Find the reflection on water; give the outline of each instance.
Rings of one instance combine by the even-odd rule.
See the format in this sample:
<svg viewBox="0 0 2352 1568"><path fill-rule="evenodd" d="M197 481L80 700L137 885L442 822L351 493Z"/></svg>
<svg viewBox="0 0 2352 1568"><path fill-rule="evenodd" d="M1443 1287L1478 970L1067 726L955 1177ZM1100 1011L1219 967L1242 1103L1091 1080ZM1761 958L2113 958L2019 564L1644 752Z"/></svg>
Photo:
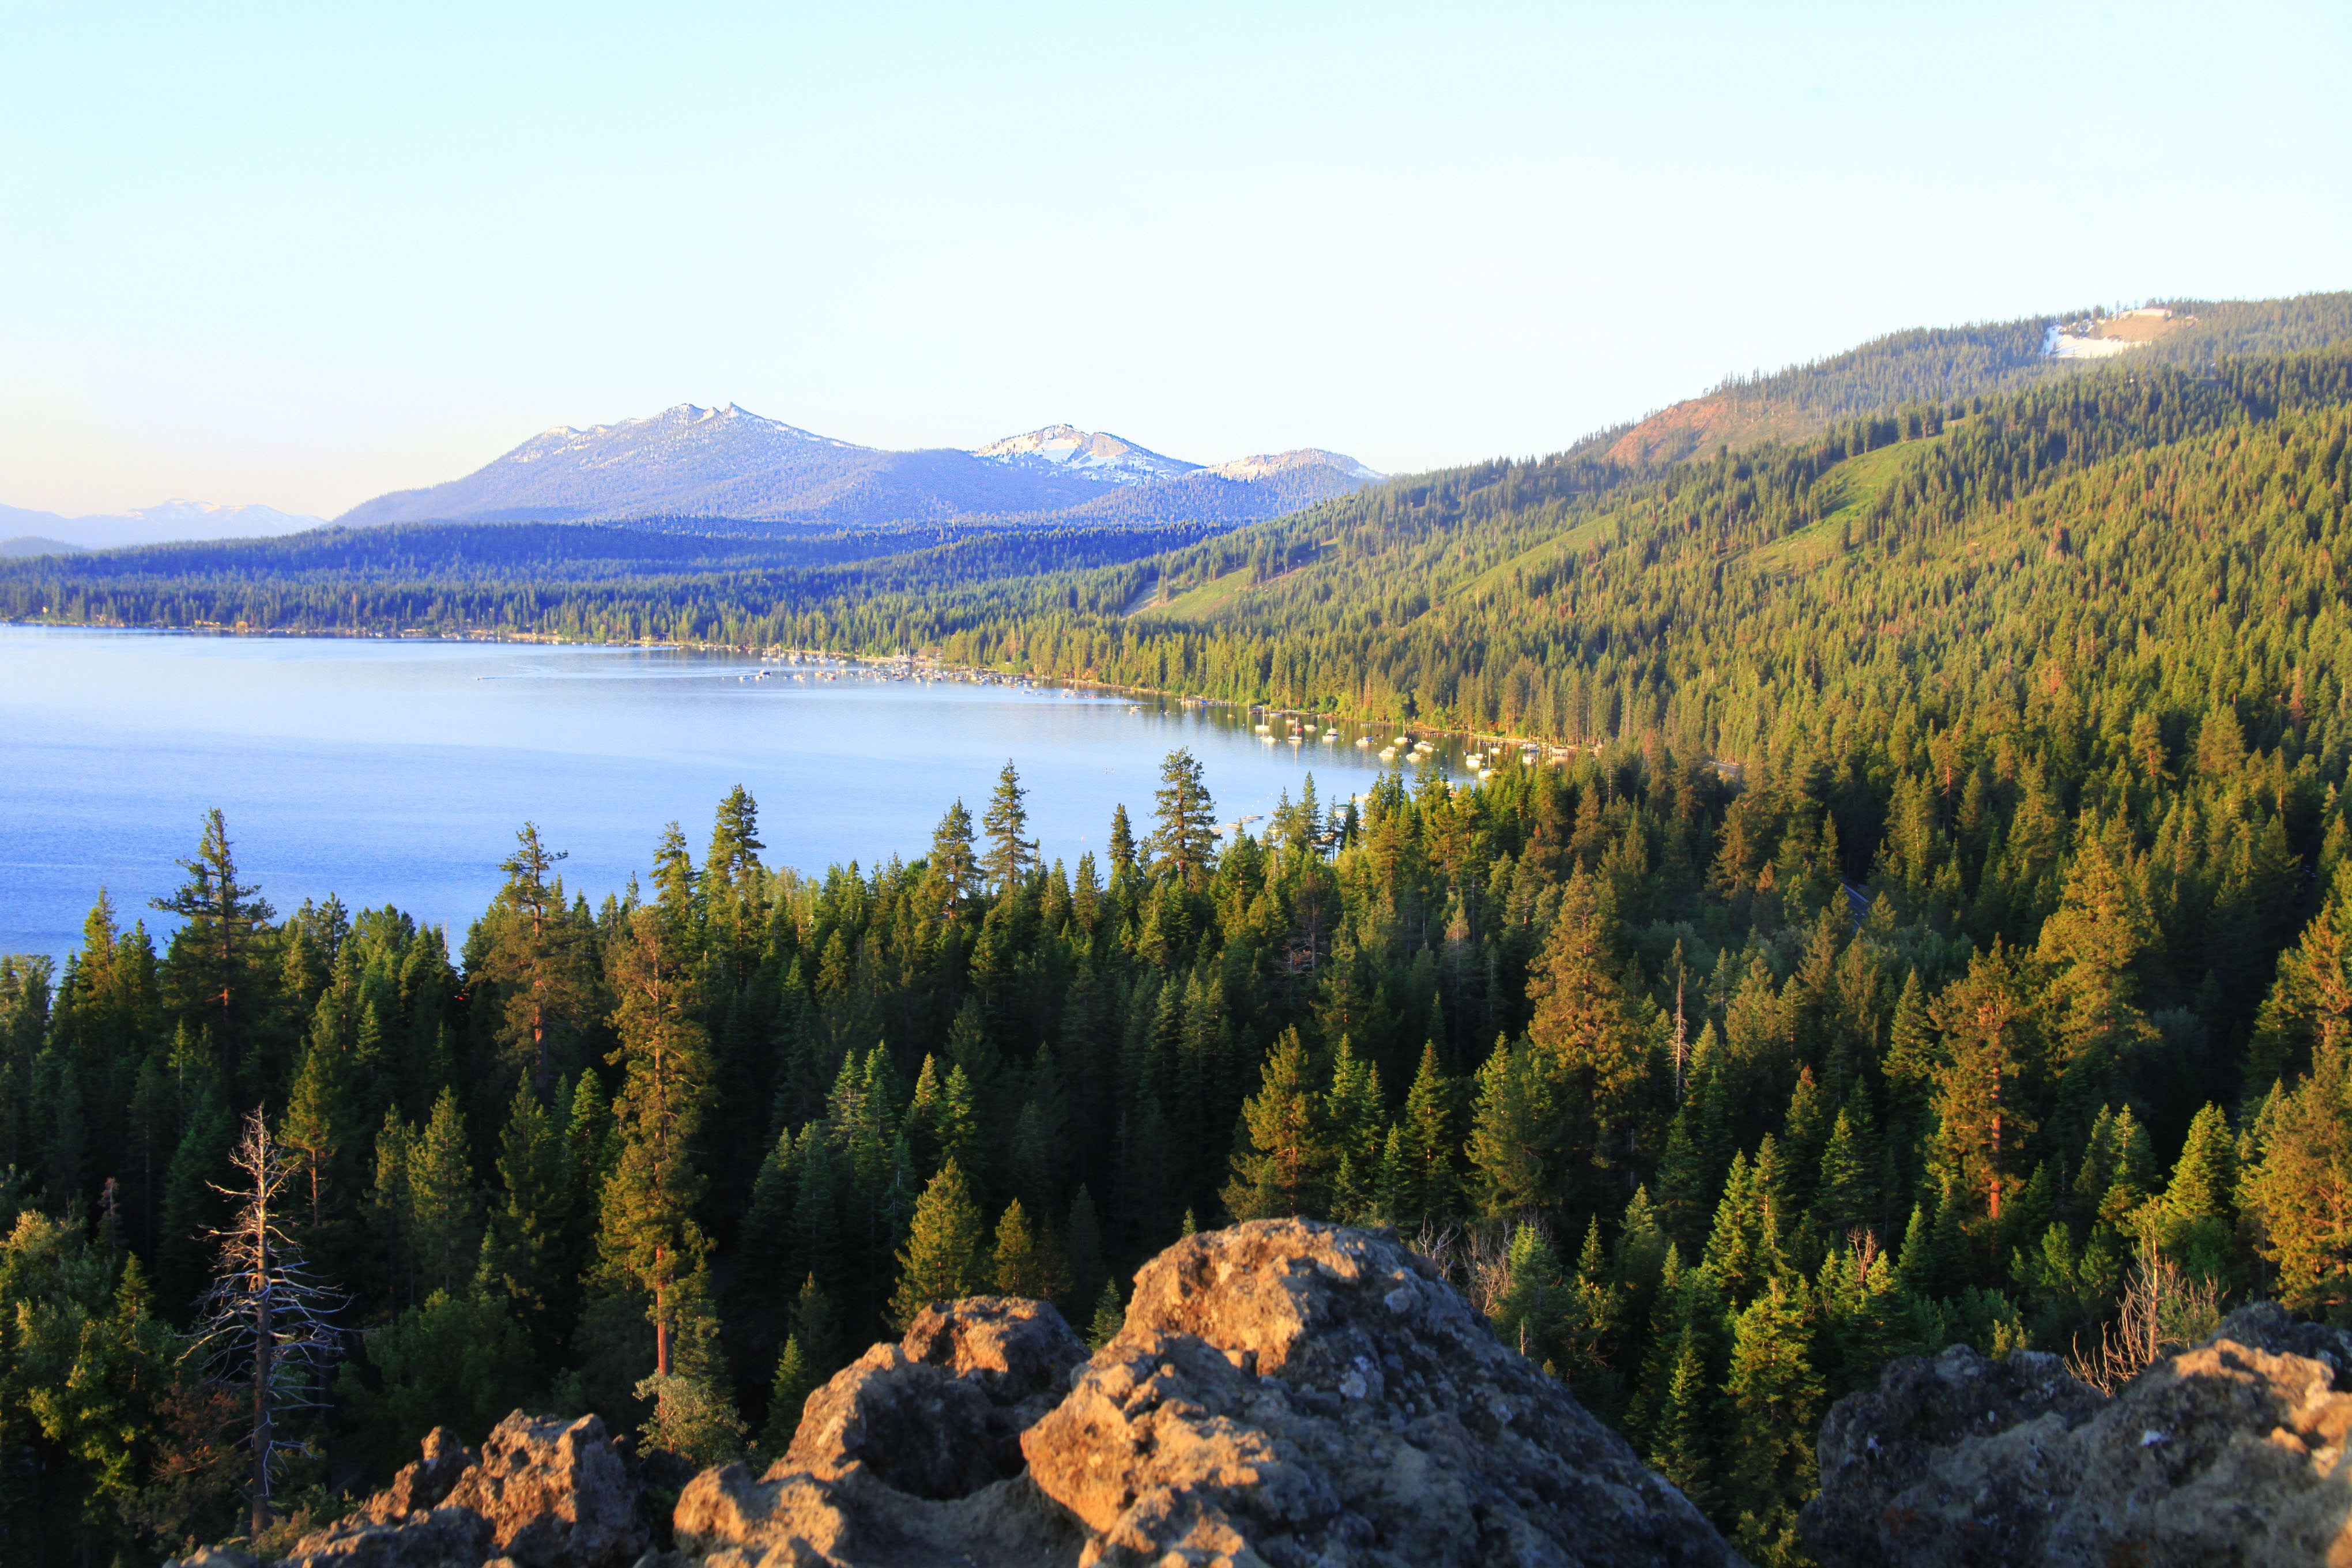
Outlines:
<svg viewBox="0 0 2352 1568"><path fill-rule="evenodd" d="M1179 745L1201 757L1223 822L1262 817L1311 770L1327 802L1367 787L1385 750L1411 763L1397 731L1047 687L909 678L867 668L684 651L350 639L251 638L0 627L0 952L65 952L102 884L126 921L179 879L173 859L193 852L202 810L223 807L243 867L282 910L333 890L352 907L390 902L461 932L499 885L497 866L526 817L568 853L566 882L597 900L646 866L664 823L680 820L698 858L717 801L739 781L759 800L766 860L814 872L833 863L920 854L949 802L960 796L978 817L1007 757L1030 790L1031 830L1048 860L1100 849L1115 804L1146 830L1160 759ZM1466 760L1441 740L1439 758L1460 773Z"/></svg>

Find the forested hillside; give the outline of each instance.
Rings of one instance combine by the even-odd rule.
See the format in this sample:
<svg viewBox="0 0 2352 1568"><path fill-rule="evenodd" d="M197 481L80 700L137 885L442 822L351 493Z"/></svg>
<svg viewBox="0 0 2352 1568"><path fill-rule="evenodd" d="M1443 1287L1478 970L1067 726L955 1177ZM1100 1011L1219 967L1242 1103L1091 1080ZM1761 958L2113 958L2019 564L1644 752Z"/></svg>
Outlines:
<svg viewBox="0 0 2352 1568"><path fill-rule="evenodd" d="M161 545L95 554L68 572L58 562L29 562L0 593L17 620L68 620L84 624L373 633L526 630L571 637L692 638L698 614L675 608L718 595L731 603L830 603L1043 580L1159 554L1220 531L1209 526L894 530L883 532L818 530L743 536L722 520L680 519L665 528L582 523L436 523L322 529L281 539Z"/></svg>
<svg viewBox="0 0 2352 1568"><path fill-rule="evenodd" d="M1564 767L1509 768L1472 792L1391 775L1359 808L1287 805L1261 837L1218 845L1198 768L1172 756L1144 837L1116 820L1106 861L1036 867L1013 769L980 819L955 805L922 860L805 879L761 865L754 802L730 796L699 859L675 827L656 846L646 891L592 909L562 888L553 850L526 826L498 901L463 934L317 897L281 921L238 873L224 824L207 824L163 951L102 900L63 974L19 958L0 968L0 1157L8 1166L5 1529L11 1561L65 1562L225 1532L238 1505L239 1371L183 1357L172 1332L206 1282L238 1121L256 1110L296 1161L288 1235L337 1293L350 1345L279 1487L280 1508L332 1509L325 1483L391 1463L436 1421L474 1436L512 1404L600 1410L694 1460L782 1445L812 1384L929 1298L990 1288L1051 1298L1106 1332L1126 1270L1190 1226L1290 1211L1397 1226L1445 1261L1511 1341L1550 1367L1764 1560L1790 1561L1819 1415L1890 1355L1953 1341L2093 1352L2130 1292L2161 1294L2160 1331L2190 1334L2223 1300L2267 1292L2323 1312L2346 1305L2344 1031L2352 999L2338 701L2315 680L2300 703L2218 691L2193 712L2081 703L2062 681L1959 724L1828 725L1752 766L1743 789L1647 735Z"/></svg>
<svg viewBox="0 0 2352 1568"><path fill-rule="evenodd" d="M2091 362L2050 357L2045 351L2050 330L2095 320L2104 311L1893 333L1837 355L1769 374L1729 377L1713 391L1629 425L1595 434L1571 449L1631 461L1675 461L1816 435L1838 419L1918 402L1956 400L2014 391L2085 372ZM2352 337L2352 292L2253 301L2164 300L2151 304L2178 317L2180 328L2130 352L2136 364L2203 368L2226 356L2312 351Z"/></svg>
<svg viewBox="0 0 2352 1568"><path fill-rule="evenodd" d="M542 536L519 533L509 578L393 552L362 574L142 570L132 554L5 569L10 615L373 627L462 625L885 650L1555 740L1567 752L1469 788L1391 774L1361 803L1290 802L1259 837L1220 839L1199 770L1180 753L1099 861L1038 867L1012 766L994 800L950 806L924 858L805 876L763 864L751 798L722 802L710 837L662 835L641 888L591 909L526 826L497 902L464 932L333 902L327 889L247 889L224 824L205 824L163 944L102 901L70 963L0 963L0 1163L14 1225L0 1258L0 1557L77 1564L226 1534L241 1504L239 1372L180 1355L240 1120L255 1113L298 1161L287 1231L334 1293L347 1352L296 1429L278 1505L320 1510L438 1420L471 1437L512 1405L599 1410L693 1460L782 1446L808 1389L929 1297L989 1288L1052 1298L1103 1332L1128 1270L1189 1226L1287 1212L1396 1226L1762 1562L1792 1563L1821 1415L1894 1354L1955 1342L2055 1350L2103 1379L2255 1295L2352 1321L2352 832L2345 811L2352 354L2342 348L2181 366L2128 358L2032 387L1847 417L1808 439L1666 468L1572 456L1410 479L1150 557L991 571L989 538L873 562L524 582Z"/></svg>

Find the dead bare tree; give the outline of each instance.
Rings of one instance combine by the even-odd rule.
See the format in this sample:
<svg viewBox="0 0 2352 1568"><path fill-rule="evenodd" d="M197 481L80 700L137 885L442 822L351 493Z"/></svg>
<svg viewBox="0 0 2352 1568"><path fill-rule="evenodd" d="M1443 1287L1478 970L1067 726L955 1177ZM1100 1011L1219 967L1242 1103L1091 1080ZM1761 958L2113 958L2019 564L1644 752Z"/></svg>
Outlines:
<svg viewBox="0 0 2352 1568"><path fill-rule="evenodd" d="M274 1139L259 1108L249 1114L230 1162L238 1182L214 1188L241 1204L230 1226L208 1233L221 1244L214 1281L202 1298L194 1346L210 1376L223 1384L250 1389L252 1479L250 1529L256 1537L270 1523L272 1468L281 1456L302 1447L279 1436L280 1412L322 1406L324 1368L340 1349L340 1335L331 1320L345 1300L312 1277L297 1247L279 1226L279 1197L300 1168L300 1160Z"/></svg>
<svg viewBox="0 0 2352 1568"><path fill-rule="evenodd" d="M1475 1308L1492 1318L1510 1289L1510 1235L1508 1226L1474 1223L1465 1226L1425 1220L1420 1231L1408 1242L1409 1248L1429 1259L1446 1280L1464 1292Z"/></svg>
<svg viewBox="0 0 2352 1568"><path fill-rule="evenodd" d="M2218 1322L2221 1290L2219 1282L2187 1273L2145 1239L2130 1269L2116 1319L2102 1326L2097 1342L2085 1351L2078 1340L2066 1363L2071 1373L2082 1382L2111 1396L2174 1350L2186 1348Z"/></svg>

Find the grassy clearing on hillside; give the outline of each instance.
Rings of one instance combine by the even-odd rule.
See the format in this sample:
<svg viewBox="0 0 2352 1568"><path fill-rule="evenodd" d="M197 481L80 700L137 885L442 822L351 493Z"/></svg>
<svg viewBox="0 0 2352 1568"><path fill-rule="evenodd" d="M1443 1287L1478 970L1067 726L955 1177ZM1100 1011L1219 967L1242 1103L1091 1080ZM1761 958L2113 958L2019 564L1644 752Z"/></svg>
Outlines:
<svg viewBox="0 0 2352 1568"><path fill-rule="evenodd" d="M1446 592L1448 598L1472 598L1509 586L1516 573L1537 571L1567 555L1612 536L1617 521L1617 513L1608 512L1590 518L1510 557Z"/></svg>
<svg viewBox="0 0 2352 1568"><path fill-rule="evenodd" d="M1949 438L1946 436L1904 441L1852 458L1834 466L1823 477L1824 482L1835 486L1835 504L1814 522L1754 552L1750 561L1759 570L1793 572L1811 569L1835 557L1846 545L1844 529L1861 516L1904 465Z"/></svg>
<svg viewBox="0 0 2352 1568"><path fill-rule="evenodd" d="M1161 617L1181 620L1202 620L1239 606L1245 595L1261 589L1268 589L1294 578L1318 562L1308 561L1297 567L1253 582L1253 567L1238 568L1186 591L1163 605L1150 605L1132 613L1129 618Z"/></svg>

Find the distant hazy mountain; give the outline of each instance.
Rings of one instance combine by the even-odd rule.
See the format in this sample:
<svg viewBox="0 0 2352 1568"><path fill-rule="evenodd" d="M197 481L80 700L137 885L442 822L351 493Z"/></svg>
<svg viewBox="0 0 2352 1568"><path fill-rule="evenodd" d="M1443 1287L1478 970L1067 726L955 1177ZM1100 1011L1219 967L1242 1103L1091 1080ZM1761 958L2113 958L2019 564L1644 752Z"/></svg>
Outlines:
<svg viewBox="0 0 2352 1568"><path fill-rule="evenodd" d="M87 552L80 547L65 542L40 536L22 536L0 540L0 558L20 558L56 554L79 554Z"/></svg>
<svg viewBox="0 0 2352 1568"><path fill-rule="evenodd" d="M1092 522L1167 522L1183 521L1237 524L1286 514L1359 489L1386 478L1349 457L1316 448L1300 448L1278 454L1253 456L1213 467L1197 468L1172 480L1125 489L1071 510L1070 517Z"/></svg>
<svg viewBox="0 0 2352 1568"><path fill-rule="evenodd" d="M337 520L353 527L401 521L607 521L697 518L877 527L1001 515L1041 522L1064 512L1164 520L1186 514L1214 521L1247 521L1296 509L1297 494L1317 500L1360 487L1379 477L1351 459L1317 451L1245 459L1230 473L1164 456L1112 436L1058 424L978 448L884 451L824 437L729 405L721 409L680 405L653 416L588 428L548 430L461 479L375 498Z"/></svg>
<svg viewBox="0 0 2352 1568"><path fill-rule="evenodd" d="M1298 448L1276 454L1257 455L1211 467L1203 471L1234 481L1257 482L1281 475L1327 469L1361 484L1378 483L1387 477L1344 455L1318 448Z"/></svg>
<svg viewBox="0 0 2352 1568"><path fill-rule="evenodd" d="M87 550L173 542L278 536L322 525L323 519L287 513L262 505L224 505L177 499L126 513L67 518L52 512L0 506L0 532L26 536L8 541L9 546L31 541ZM0 549L0 553L37 553L45 552Z"/></svg>

